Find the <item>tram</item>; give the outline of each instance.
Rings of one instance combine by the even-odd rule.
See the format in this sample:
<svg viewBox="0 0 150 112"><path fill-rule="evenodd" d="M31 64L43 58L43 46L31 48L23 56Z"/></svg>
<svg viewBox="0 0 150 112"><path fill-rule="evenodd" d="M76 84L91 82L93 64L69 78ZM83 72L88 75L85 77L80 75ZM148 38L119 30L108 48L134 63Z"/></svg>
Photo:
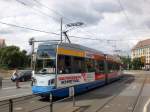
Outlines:
<svg viewBox="0 0 150 112"><path fill-rule="evenodd" d="M54 97L65 97L69 95L69 88L70 86L74 86L75 95L76 94L81 93L94 88L104 85L120 78L121 76L121 62L119 57L106 54L97 50L96 50L83 46L77 44L67 43L48 42L46 43L39 44L36 55L35 70L33 76L32 90L33 94L37 94L43 97L47 97L51 92Z"/></svg>

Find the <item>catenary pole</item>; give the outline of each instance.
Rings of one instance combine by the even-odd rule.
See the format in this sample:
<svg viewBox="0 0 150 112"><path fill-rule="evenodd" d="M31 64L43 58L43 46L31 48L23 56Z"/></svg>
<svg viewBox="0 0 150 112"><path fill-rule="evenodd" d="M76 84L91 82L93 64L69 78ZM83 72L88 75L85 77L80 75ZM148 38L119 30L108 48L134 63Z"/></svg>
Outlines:
<svg viewBox="0 0 150 112"><path fill-rule="evenodd" d="M61 40L60 38L62 44L62 30L63 18L61 18L60 31L60 36Z"/></svg>

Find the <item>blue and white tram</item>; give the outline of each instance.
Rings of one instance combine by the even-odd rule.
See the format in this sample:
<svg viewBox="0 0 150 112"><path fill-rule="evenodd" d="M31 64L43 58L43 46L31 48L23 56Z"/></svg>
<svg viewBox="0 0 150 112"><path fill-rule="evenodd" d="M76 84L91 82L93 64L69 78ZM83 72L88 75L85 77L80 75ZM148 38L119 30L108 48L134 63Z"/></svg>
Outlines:
<svg viewBox="0 0 150 112"><path fill-rule="evenodd" d="M52 93L54 97L63 97L68 96L69 92L69 88L70 86L74 86L75 90L75 94L87 91L88 90L105 84L117 79L121 76L120 65L121 67L120 58L109 55L106 55L99 51L85 47L80 45L67 43L43 43L38 46L35 67L35 73L34 71L33 79L32 92L41 96L48 96L50 92L51 93Z"/></svg>

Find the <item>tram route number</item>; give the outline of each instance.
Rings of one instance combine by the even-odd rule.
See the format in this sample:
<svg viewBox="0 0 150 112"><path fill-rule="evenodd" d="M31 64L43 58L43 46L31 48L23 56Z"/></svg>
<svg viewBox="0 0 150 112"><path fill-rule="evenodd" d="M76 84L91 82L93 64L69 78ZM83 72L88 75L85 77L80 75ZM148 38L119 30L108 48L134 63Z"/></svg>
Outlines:
<svg viewBox="0 0 150 112"><path fill-rule="evenodd" d="M69 97L74 96L75 93L74 88L75 87L69 87L69 96L71 96Z"/></svg>

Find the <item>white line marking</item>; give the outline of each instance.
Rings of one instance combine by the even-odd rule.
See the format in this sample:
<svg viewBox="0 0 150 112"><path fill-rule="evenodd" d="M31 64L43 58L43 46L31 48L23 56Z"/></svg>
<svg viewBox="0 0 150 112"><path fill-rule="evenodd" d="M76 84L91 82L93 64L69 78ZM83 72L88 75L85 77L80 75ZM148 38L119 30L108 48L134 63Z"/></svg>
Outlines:
<svg viewBox="0 0 150 112"><path fill-rule="evenodd" d="M147 112L147 108L150 102L150 97L144 106L143 111L143 112Z"/></svg>
<svg viewBox="0 0 150 112"><path fill-rule="evenodd" d="M5 90L12 89L16 89L16 86L12 86L14 87L11 87L1 88ZM22 87L31 87L31 85L21 85L23 86L19 86Z"/></svg>

